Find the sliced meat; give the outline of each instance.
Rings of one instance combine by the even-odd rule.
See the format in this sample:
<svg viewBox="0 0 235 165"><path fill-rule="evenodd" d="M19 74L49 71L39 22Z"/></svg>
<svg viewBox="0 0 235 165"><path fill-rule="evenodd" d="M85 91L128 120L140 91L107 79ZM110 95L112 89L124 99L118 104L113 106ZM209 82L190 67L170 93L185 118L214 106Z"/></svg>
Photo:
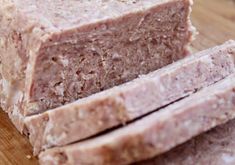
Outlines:
<svg viewBox="0 0 235 165"><path fill-rule="evenodd" d="M125 123L169 104L194 92L199 89L210 85L235 72L234 62L235 52L235 43L233 40L222 45L196 54L175 63L159 70L139 78L131 82L94 95L77 101L72 103L41 114L26 118L25 121L26 127L25 132L28 132L30 141L34 148L34 153L37 154L40 150L56 146L61 146L80 140L84 139L108 129Z"/></svg>
<svg viewBox="0 0 235 165"><path fill-rule="evenodd" d="M114 0L91 0L87 1L81 0L0 0L0 55L1 67L0 71L1 77L0 85L1 91L0 101L3 109L8 112L11 119L18 129L22 131L23 125L22 121L25 116L36 114L62 105L97 92L128 81L134 79L140 74L145 74L182 58L188 53L188 44L191 40L192 33L193 29L189 20L189 16L192 4L191 0L132 0L128 1Z"/></svg>
<svg viewBox="0 0 235 165"><path fill-rule="evenodd" d="M198 165L234 165L235 163L235 120L231 120L231 121L223 125L219 126L214 129L195 138L177 147L162 155L160 155L152 159L134 164L137 165L195 165L195 163Z"/></svg>
<svg viewBox="0 0 235 165"><path fill-rule="evenodd" d="M159 111L145 117L135 122L106 134L89 140L58 148L49 149L39 155L40 163L44 165L51 164L74 164L85 165L89 164L104 165L119 165L128 164L153 157L167 151L199 134L228 121L235 117L235 73L221 81L196 93Z"/></svg>

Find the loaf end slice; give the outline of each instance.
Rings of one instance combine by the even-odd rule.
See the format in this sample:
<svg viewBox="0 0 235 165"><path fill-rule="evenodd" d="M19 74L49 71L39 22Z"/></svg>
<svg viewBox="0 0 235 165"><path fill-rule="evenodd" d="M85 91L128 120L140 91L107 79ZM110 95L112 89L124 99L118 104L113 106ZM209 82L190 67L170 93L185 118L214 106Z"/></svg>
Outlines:
<svg viewBox="0 0 235 165"><path fill-rule="evenodd" d="M63 146L70 143L90 137L113 127L121 125L147 114L186 96L204 87L206 87L222 79L235 72L234 62L235 52L235 43L233 40L222 45L193 55L166 67L139 78L133 81L97 94L91 96L41 114L26 118L25 121L26 127L25 131L29 136L30 141L34 148L34 153L36 154L41 150L56 146Z"/></svg>
<svg viewBox="0 0 235 165"><path fill-rule="evenodd" d="M178 145L216 126L224 123L234 118L235 116L235 75L233 74L223 80L192 95L161 110L136 121L122 128L120 128L104 135L63 147L49 149L39 155L40 164L90 164L105 165L111 164L115 165L122 164L129 164L138 161L150 158L165 152Z"/></svg>
<svg viewBox="0 0 235 165"><path fill-rule="evenodd" d="M134 164L137 165L159 165L157 164L164 165L194 165L196 161L200 165L206 164L221 165L231 165L235 164L235 143L234 145L235 137L235 131L234 127L235 123L234 119L227 123L219 126L205 133L200 135L181 145L173 149L166 153L151 159Z"/></svg>

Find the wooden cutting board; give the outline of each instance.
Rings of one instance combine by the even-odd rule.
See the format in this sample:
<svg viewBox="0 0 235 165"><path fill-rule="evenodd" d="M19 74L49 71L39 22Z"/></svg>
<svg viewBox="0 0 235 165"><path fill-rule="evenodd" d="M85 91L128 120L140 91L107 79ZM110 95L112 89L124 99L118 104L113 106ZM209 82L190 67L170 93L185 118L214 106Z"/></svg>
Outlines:
<svg viewBox="0 0 235 165"><path fill-rule="evenodd" d="M235 0L195 0L195 4L193 8L193 12L192 17L194 26L196 26L199 32L197 38L192 45L193 51L197 51L217 45L222 43L230 39L235 39ZM19 134L9 120L7 116L4 112L0 110L0 165L34 165L38 164L37 159L32 156L32 149L29 143L26 138Z"/></svg>

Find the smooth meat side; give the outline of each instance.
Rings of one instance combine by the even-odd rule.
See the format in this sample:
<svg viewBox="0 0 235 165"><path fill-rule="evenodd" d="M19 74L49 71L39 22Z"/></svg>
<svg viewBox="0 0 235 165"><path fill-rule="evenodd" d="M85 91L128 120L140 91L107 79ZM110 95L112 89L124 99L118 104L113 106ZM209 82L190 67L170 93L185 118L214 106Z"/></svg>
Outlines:
<svg viewBox="0 0 235 165"><path fill-rule="evenodd" d="M228 121L235 117L235 75L233 74L225 79L190 96L163 109L126 126L106 134L83 142L77 143L63 147L49 149L39 155L40 163L44 165L51 164L77 164L81 165L86 164L109 165L121 165L133 163L142 160L150 158L165 152L199 134Z"/></svg>
<svg viewBox="0 0 235 165"><path fill-rule="evenodd" d="M210 85L226 77L234 72L235 42L231 41L217 47L193 55L166 67L139 78L131 82L80 100L75 102L35 116L25 118L26 131L29 136L30 141L34 148L34 154L38 154L41 150L56 146L63 146L72 142L84 139L108 129L125 123L155 110L161 107L171 103L196 91L197 90Z"/></svg>
<svg viewBox="0 0 235 165"><path fill-rule="evenodd" d="M1 91L0 96L0 100L1 108L8 113L10 117L13 117L12 121L18 121L23 119L23 113L24 101L26 93L25 94L26 73L28 62L33 60L29 58L34 56L39 49L41 44L46 37L51 28L46 26L43 28L39 18L32 18L27 15L27 12L21 12L15 3L15 0L0 0L0 40L0 62L1 60L0 69L0 89ZM16 122L14 122L15 126L20 130L22 126Z"/></svg>
<svg viewBox="0 0 235 165"><path fill-rule="evenodd" d="M189 17L192 3L191 0L151 0L147 1L143 0L135 1L100 1L96 0L90 1L77 1L71 0L69 3L61 0L48 0L41 2L33 0L0 0L1 11L0 13L1 23L0 31L3 36L0 43L1 71L1 105L8 113L13 122L21 132L23 128L22 120L26 116L36 114L62 105L97 92L128 81L135 78L140 74L144 74L162 67L185 56L188 52L188 44L192 38L193 29L191 25ZM94 8L94 3L97 3L97 9Z"/></svg>
<svg viewBox="0 0 235 165"><path fill-rule="evenodd" d="M235 165L235 131L234 127L235 123L235 120L231 120L231 121L223 125L219 126L214 129L195 138L177 147L162 155L160 155L152 159L134 164L137 165L195 165L195 161L199 165Z"/></svg>

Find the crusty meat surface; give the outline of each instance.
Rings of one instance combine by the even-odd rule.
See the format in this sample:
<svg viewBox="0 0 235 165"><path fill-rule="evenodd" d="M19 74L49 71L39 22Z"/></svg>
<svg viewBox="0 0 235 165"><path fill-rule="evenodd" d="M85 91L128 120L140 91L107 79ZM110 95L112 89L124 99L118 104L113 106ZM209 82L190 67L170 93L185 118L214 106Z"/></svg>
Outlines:
<svg viewBox="0 0 235 165"><path fill-rule="evenodd" d="M162 155L160 155L152 159L134 164L137 165L196 165L235 165L235 131L234 127L235 123L235 120L232 120L227 123L219 126L205 133L200 135L181 145L177 147Z"/></svg>
<svg viewBox="0 0 235 165"><path fill-rule="evenodd" d="M191 40L193 30L189 18L192 2L191 0L145 0L131 1L109 0L105 1L101 0L66 0L0 0L0 42L1 80L0 82L1 94L0 98L1 106L9 115L13 122L21 132L23 129L23 122L24 117L36 114L71 102L94 93L131 80L142 74L155 70L184 57L188 54L188 45Z"/></svg>
<svg viewBox="0 0 235 165"><path fill-rule="evenodd" d="M196 93L157 112L151 114L128 125L101 136L92 138L92 139L76 143L62 147L58 147L46 150L39 155L40 163L44 165L51 164L76 164L85 165L89 164L106 165L118 165L134 163L134 162L150 158L165 152L178 145L216 126L235 118L235 76L234 74L221 81Z"/></svg>
<svg viewBox="0 0 235 165"><path fill-rule="evenodd" d="M25 120L27 133L28 132L30 141L34 148L34 153L38 154L40 150L56 146L63 146L67 144L93 136L105 130L125 123L160 108L192 93L199 89L210 85L226 77L235 71L234 63L235 51L235 41L231 41L224 44L208 50L200 52L166 67L134 80L134 81L128 83L103 92L49 111L41 114L26 118Z"/></svg>

